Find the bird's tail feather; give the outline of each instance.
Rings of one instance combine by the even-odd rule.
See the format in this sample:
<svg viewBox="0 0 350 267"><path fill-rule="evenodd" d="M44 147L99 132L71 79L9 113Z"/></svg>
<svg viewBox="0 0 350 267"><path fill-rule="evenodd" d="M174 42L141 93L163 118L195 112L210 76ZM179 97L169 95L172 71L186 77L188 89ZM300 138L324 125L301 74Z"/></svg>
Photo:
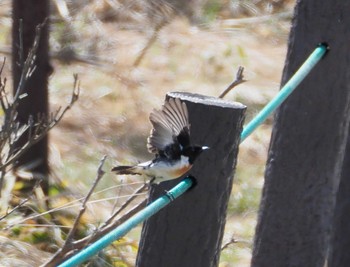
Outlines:
<svg viewBox="0 0 350 267"><path fill-rule="evenodd" d="M111 171L117 173L115 174L128 175L141 175L140 170L141 169L137 167L139 166L115 166L117 167L113 167Z"/></svg>

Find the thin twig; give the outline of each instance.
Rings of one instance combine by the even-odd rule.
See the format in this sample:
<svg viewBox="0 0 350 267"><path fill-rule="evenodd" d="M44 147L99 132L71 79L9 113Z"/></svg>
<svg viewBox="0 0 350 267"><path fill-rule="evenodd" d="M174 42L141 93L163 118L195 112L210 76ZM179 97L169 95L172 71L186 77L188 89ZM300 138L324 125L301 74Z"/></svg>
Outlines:
<svg viewBox="0 0 350 267"><path fill-rule="evenodd" d="M133 68L137 68L140 64L146 53L153 44L157 39L160 31L168 22L167 20L163 20L155 26L153 33L144 47L141 51L133 64Z"/></svg>
<svg viewBox="0 0 350 267"><path fill-rule="evenodd" d="M145 183L142 186L135 190L135 191L121 206L118 210L111 215L101 227L102 228L106 226L112 222L116 216L118 216L133 200L138 197L139 193L143 192L149 185Z"/></svg>
<svg viewBox="0 0 350 267"><path fill-rule="evenodd" d="M79 249L85 246L94 242L109 232L117 227L130 218L145 207L148 201L149 200L145 199L144 200L135 206L121 217L121 218L116 221L114 221L108 225L107 225L102 229L100 229L94 233L92 237L88 236L80 240L75 241L73 246L77 249Z"/></svg>
<svg viewBox="0 0 350 267"><path fill-rule="evenodd" d="M21 207L27 202L28 202L29 198L25 198L27 199L22 200L19 204L9 211L6 212L6 214L0 217L0 221L7 217L8 216Z"/></svg>
<svg viewBox="0 0 350 267"><path fill-rule="evenodd" d="M228 247L229 245L237 243L237 241L232 235L232 238L221 247L221 251L222 251Z"/></svg>
<svg viewBox="0 0 350 267"><path fill-rule="evenodd" d="M58 259L62 259L62 255L64 255L73 250L72 248L73 242L73 238L76 232L79 225L80 220L86 209L86 205L97 185L102 178L105 173L102 169L102 168L107 157L108 156L104 156L101 160L98 167L96 177L89 191L82 202L80 210L77 216L71 229L68 234L64 244L63 245L54 255L48 262L43 265L44 266L56 266L57 261Z"/></svg>
<svg viewBox="0 0 350 267"><path fill-rule="evenodd" d="M71 208L80 206L80 204L79 204L85 197L84 195L84 197L76 199L75 200L52 209L27 217L19 221L13 222L14 223L8 225L4 228L2 229L6 230L10 229L16 225L24 223L25 221L32 220L36 218L44 216L44 215L63 210L69 209ZM87 203L91 204L108 200L111 198L105 198L107 199L102 199L90 201ZM96 194L100 193L102 192L106 190L106 189L93 193ZM141 195L140 193L139 197Z"/></svg>
<svg viewBox="0 0 350 267"><path fill-rule="evenodd" d="M244 69L241 65L238 69L236 76L236 79L222 92L219 96L219 98L224 98L233 88L242 83L245 82L243 74Z"/></svg>
<svg viewBox="0 0 350 267"><path fill-rule="evenodd" d="M39 45L42 27L43 27L45 22L43 24L39 24L36 28L36 33L35 35L33 44L31 48L28 53L28 55L26 59L23 64L23 56L20 56L20 65L22 69L22 71L20 79L14 98L14 102L18 99L22 92L25 86L25 84L30 77L34 70L35 66L36 55ZM23 48L21 43L20 45L20 55L24 54L23 53ZM20 25L20 31L22 31L23 30ZM20 37L20 42L22 42L21 39ZM20 33L21 37L22 33Z"/></svg>
<svg viewBox="0 0 350 267"><path fill-rule="evenodd" d="M114 221L107 226L102 229L97 229L94 233L79 240L74 241L71 245L71 250L67 251L60 250L56 252L54 256L40 267L52 267L56 266L61 262L62 262L72 255L73 252L77 250L83 249L83 248L99 239L106 234L117 227L130 218L145 207L147 203L147 199L145 199L126 213L123 217L116 221Z"/></svg>
<svg viewBox="0 0 350 267"><path fill-rule="evenodd" d="M19 63L20 68L23 68L24 60L23 61L24 56L23 41L23 19L19 19L19 33L18 31L19 37L19 47L18 51L19 55Z"/></svg>
<svg viewBox="0 0 350 267"><path fill-rule="evenodd" d="M16 160L32 145L40 140L50 129L45 129L47 124L51 124L44 120L40 121L30 129L30 131L34 129L35 134L21 148L16 148L15 145L18 140L26 131L30 127L29 124L20 125L17 119L17 112L18 102L22 95L25 85L35 68L36 55L39 45L42 28L45 24L46 20L41 24L36 27L36 32L32 47L30 48L26 59L24 59L23 36L23 21L20 19L19 26L19 60L18 64L21 70L20 80L12 100L11 102L7 97L5 89L6 80L5 78L3 83L1 80L0 97L1 106L5 115L3 124L0 131L1 135L0 150L1 155L0 168L1 175L0 180L0 196L4 177L3 173L6 171L6 167ZM1 76L5 63L5 59L0 71ZM8 151L4 152L4 151L7 146Z"/></svg>
<svg viewBox="0 0 350 267"><path fill-rule="evenodd" d="M27 199L24 199L18 204L10 211L7 211L6 214L1 217L0 216L0 221L2 220L11 214L15 211L20 208L26 203L29 201L29 198L25 198ZM31 191L31 194L34 194L34 191L40 186L41 180L37 180L34 186ZM3 175L4 177L5 173L3 170L1 173L2 177ZM6 231L6 228L2 228L5 229Z"/></svg>
<svg viewBox="0 0 350 267"><path fill-rule="evenodd" d="M88 193L84 199L81 206L79 213L75 220L72 228L70 231L62 248L62 250L64 250L71 245L74 236L77 230L80 220L86 209L86 205L97 185L105 173L102 169L102 168L107 157L108 156L104 156L101 160L98 167L97 174L95 180Z"/></svg>
<svg viewBox="0 0 350 267"><path fill-rule="evenodd" d="M9 154L9 158L4 162L0 163L0 169L2 170L16 160L28 150L28 148L40 141L47 133L59 123L66 113L78 99L80 91L80 83L76 74L74 76L74 85L73 89L70 103L65 107L61 113L57 112L55 116L51 120L47 121L45 119L41 119L39 123L35 125L34 131L38 131L36 133L32 134L32 138L27 141L28 142L15 151L11 151L14 153ZM15 117L14 113L11 117ZM14 110L16 109L11 109Z"/></svg>
<svg viewBox="0 0 350 267"><path fill-rule="evenodd" d="M0 75L1 77L6 61L6 57L4 57L4 59L0 69Z"/></svg>

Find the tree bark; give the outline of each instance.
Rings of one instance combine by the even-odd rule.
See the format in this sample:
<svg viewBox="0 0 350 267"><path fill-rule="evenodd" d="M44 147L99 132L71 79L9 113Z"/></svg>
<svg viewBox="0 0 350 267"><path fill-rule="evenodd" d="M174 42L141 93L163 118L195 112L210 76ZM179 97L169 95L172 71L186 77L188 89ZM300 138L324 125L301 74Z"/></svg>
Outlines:
<svg viewBox="0 0 350 267"><path fill-rule="evenodd" d="M299 0L296 6L292 29L289 40L288 54L281 84L286 82L320 42L327 42L331 48L326 56L279 109L276 113L265 176L265 182L254 243L252 267L324 266L329 243L336 192L338 188L348 131L350 110L350 81L349 71L350 51L348 47L350 40L350 17L348 13L350 2L338 0L333 1Z"/></svg>
<svg viewBox="0 0 350 267"><path fill-rule="evenodd" d="M144 223L139 249L136 266L141 267L146 266L158 267L186 266L197 267L218 266L222 239L226 217L226 211L232 186L233 176L245 109L244 105L229 102L216 98L186 93L169 93L167 97L179 98L185 101L188 107L191 127L191 139L194 144L210 146L209 150L203 152L196 161L189 174L194 176L197 180L197 185L191 190L182 196L169 206L161 211ZM166 190L178 183L178 179L174 181L164 182L157 186L152 187L150 195L150 201L156 198Z"/></svg>
<svg viewBox="0 0 350 267"><path fill-rule="evenodd" d="M12 33L12 60L13 82L13 92L16 93L22 72L21 63L21 52L23 60L26 59L29 51L32 47L36 32L36 27L46 21L41 31L40 40L35 62L36 69L24 85L23 93L28 95L20 100L18 107L18 121L23 124L28 123L29 116L33 116L35 122L39 116L48 116L48 78L52 70L49 60L49 30L49 0L13 0L12 5L12 16L13 20ZM15 164L15 168L21 167L33 174L34 179L30 180L23 180L25 185L21 192L25 194L31 192L38 180L42 180L41 186L46 196L48 192L48 174L49 170L48 163L48 138L44 137L41 141L31 147ZM16 147L19 148L28 140L26 135L17 142ZM20 37L23 41L23 51L20 50ZM20 24L22 20L23 30L22 34L19 32Z"/></svg>

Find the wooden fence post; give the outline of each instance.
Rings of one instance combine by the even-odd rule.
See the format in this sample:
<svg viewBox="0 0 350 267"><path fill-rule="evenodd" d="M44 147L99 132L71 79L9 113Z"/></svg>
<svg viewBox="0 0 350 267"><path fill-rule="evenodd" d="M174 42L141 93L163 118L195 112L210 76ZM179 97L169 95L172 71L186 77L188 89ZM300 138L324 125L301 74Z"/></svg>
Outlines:
<svg viewBox="0 0 350 267"><path fill-rule="evenodd" d="M41 118L49 116L48 91L48 82L49 76L53 70L49 60L49 31L50 1L46 0L12 0L12 16L13 20L12 31L12 61L13 83L13 94L15 95L21 82L21 78L23 67L21 64L26 60L29 52L33 45L36 34L36 27L44 23L41 28L38 48L35 59L35 69L25 83L22 84L23 88L21 95L27 95L19 100L17 110L18 114L17 119L21 125L28 124L29 117L32 116L35 123ZM48 136L45 136L38 142L29 148L14 164L15 169L22 168L33 174L33 179L24 179L17 177L24 184L20 191L23 196L31 196L36 185L40 181L41 188L47 197L49 189ZM20 149L28 140L28 135L24 133L15 144L16 149ZM23 43L23 51L20 51L20 47L21 39ZM18 31L22 22L23 28L23 32Z"/></svg>
<svg viewBox="0 0 350 267"><path fill-rule="evenodd" d="M290 267L303 266L324 267L327 256L333 219L335 198L338 187L348 132L350 109L350 80L349 71L350 51L345 44L350 42L350 33L349 29L350 17L346 15L350 7L350 2L338 0L320 2L316 0L299 0L295 9L295 15L289 41L288 52L282 82L286 82L319 42L329 43L330 51L278 110L275 119L265 176L265 182L253 250L252 267Z"/></svg>
<svg viewBox="0 0 350 267"><path fill-rule="evenodd" d="M178 98L185 101L188 107L191 127L191 141L196 144L209 146L210 150L204 151L197 160L189 174L193 175L197 180L197 185L165 209L161 211L144 223L142 233L136 266L141 267L151 266L156 267L171 267L188 266L195 267L218 266L220 251L226 217L226 211L231 191L234 171L244 116L246 107L241 104L225 101L221 99L195 94L174 92L176 93L168 93L167 98ZM151 201L168 189L175 185L179 180L162 183L153 187L150 194Z"/></svg>
<svg viewBox="0 0 350 267"><path fill-rule="evenodd" d="M350 260L350 203L350 197L349 199L350 191L350 135L348 135L345 158L343 164L341 178L337 195L336 206L335 205L334 216L333 231L329 250L328 267L345 267L349 266Z"/></svg>

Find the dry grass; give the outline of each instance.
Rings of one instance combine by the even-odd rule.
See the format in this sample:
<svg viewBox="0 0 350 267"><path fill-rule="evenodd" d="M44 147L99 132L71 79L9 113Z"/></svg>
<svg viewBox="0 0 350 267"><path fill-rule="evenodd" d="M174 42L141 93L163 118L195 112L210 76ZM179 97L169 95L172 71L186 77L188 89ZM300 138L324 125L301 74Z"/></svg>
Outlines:
<svg viewBox="0 0 350 267"><path fill-rule="evenodd" d="M78 13L74 18L68 32L64 23L57 23L53 28L52 40L53 48L57 46L62 35L68 33L72 36L65 36L75 47L77 53L92 56L100 60L92 60L97 64L88 64L74 61L70 64L64 64L60 61L53 60L55 71L50 81L50 90L52 110L65 104L70 96L73 78L72 73L78 73L81 80L82 88L80 99L50 136L51 161L53 168L53 176L67 186L70 199L76 199L84 196L92 182L99 161L103 154L108 154L106 169L116 162L130 163L151 158L146 149L146 138L149 132L148 115L154 106L159 108L167 91L183 91L218 96L234 78L238 66L244 66L246 82L227 95L225 99L241 102L248 106L246 123L250 120L258 111L278 90L286 48L286 42L289 26L288 21L277 19L263 20L258 26L239 21L233 26L222 20L207 22L200 27L191 25L185 19L176 19L162 28L155 43L151 47L138 68L133 68L133 64L152 33L152 26L127 28L110 21L101 22L98 18L98 12L95 18L87 18ZM224 239L228 240L233 236L240 242L232 245L224 251L221 258L222 266L249 266L252 241L270 135L271 122L270 120L240 146L239 158L232 195L230 202L228 220ZM130 194L140 180L130 177L115 177L107 173L100 185L99 190L110 188L95 196L95 200L99 199ZM83 220L91 229L107 218L114 206L122 203L122 198L94 203L89 206L89 212ZM118 247L121 254L127 255L125 261L133 263L140 229L136 229L123 240L128 245ZM55 207L66 203L59 194L53 197ZM1 24L0 31L8 34L8 25ZM10 42L2 36L1 45L6 46ZM6 259L6 253L2 253L0 259ZM124 183L124 187L112 187Z"/></svg>

